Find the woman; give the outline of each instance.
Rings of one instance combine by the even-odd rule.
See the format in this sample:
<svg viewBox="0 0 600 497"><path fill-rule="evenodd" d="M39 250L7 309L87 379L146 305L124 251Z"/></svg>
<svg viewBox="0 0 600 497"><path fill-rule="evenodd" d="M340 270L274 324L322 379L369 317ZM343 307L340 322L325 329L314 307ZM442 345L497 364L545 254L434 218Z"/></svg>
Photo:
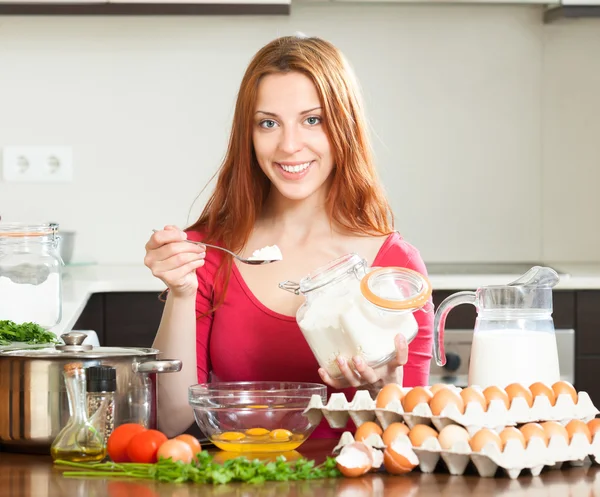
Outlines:
<svg viewBox="0 0 600 497"><path fill-rule="evenodd" d="M427 384L432 341L432 314L415 313L420 329L409 349L402 335L396 336L396 359L375 371L354 357L356 372L343 361L339 365L345 379L335 380L319 367L296 323L295 315L304 298L279 289L278 283L287 280L296 281L341 255L356 251L371 265L408 267L426 275L426 269L418 251L393 230L393 215L378 181L371 156L357 84L343 55L330 43L315 37L282 37L266 45L254 56L243 78L237 100L228 150L214 191L197 222L184 231L172 226L153 234L146 246L145 264L169 287L165 309L154 344L164 356L181 358L184 366L180 373L161 376L159 416L162 430L169 435L180 433L193 423L193 415L187 403L187 386L212 379L224 381L263 380L324 382L334 390L347 387L377 390L385 383L396 382L409 386ZM269 265L252 266L241 264L219 251L184 242L185 238L217 244L248 258L255 249L276 244L282 250L283 260ZM327 435L326 427L320 427L322 437Z"/></svg>

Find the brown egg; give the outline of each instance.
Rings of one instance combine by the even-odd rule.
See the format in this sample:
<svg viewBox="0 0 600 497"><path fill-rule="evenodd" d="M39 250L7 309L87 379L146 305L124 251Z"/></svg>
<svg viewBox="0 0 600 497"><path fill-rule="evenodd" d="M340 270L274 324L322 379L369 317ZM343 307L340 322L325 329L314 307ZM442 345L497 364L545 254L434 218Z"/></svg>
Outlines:
<svg viewBox="0 0 600 497"><path fill-rule="evenodd" d="M402 405L405 412L409 413L413 411L416 406L422 403L428 404L433 396L430 391L423 387L415 387L408 391L402 400Z"/></svg>
<svg viewBox="0 0 600 497"><path fill-rule="evenodd" d="M513 383L504 388L509 398L510 403L512 404L513 399L517 397L524 398L530 408L533 404L533 396L531 392L528 388L523 385L519 383Z"/></svg>
<svg viewBox="0 0 600 497"><path fill-rule="evenodd" d="M555 421L546 421L541 423L540 424L547 434L549 442L553 436L560 436L564 437L565 441L569 442L569 436L565 426Z"/></svg>
<svg viewBox="0 0 600 497"><path fill-rule="evenodd" d="M437 383L429 387L430 392L435 396L435 395L439 390L446 389L452 389L452 387L450 385L441 383Z"/></svg>
<svg viewBox="0 0 600 497"><path fill-rule="evenodd" d="M400 385L395 383L389 383L382 388L379 392L376 399L376 408L384 408L388 406L393 400L397 400L401 401L404 396L404 394Z"/></svg>
<svg viewBox="0 0 600 497"><path fill-rule="evenodd" d="M354 435L355 441L360 442L367 438L373 434L382 435L383 431L381 427L376 423L372 421L368 421L361 424L357 429Z"/></svg>
<svg viewBox="0 0 600 497"><path fill-rule="evenodd" d="M483 410L486 411L488 403L486 399L481 391L473 387L468 387L460 391L460 395L464 402L466 408L470 402L474 402L480 404Z"/></svg>
<svg viewBox="0 0 600 497"><path fill-rule="evenodd" d="M438 432L430 426L422 424L416 424L410 431L408 435L410 440L413 447L420 447L425 441L431 437L436 438L438 437Z"/></svg>
<svg viewBox="0 0 600 497"><path fill-rule="evenodd" d="M396 475L408 473L414 469L419 463L419 459L409 446L405 445L393 445L386 448L383 455L383 463L386 470L389 474Z"/></svg>
<svg viewBox="0 0 600 497"><path fill-rule="evenodd" d="M407 425L401 422L396 422L389 425L384 431L382 437L384 444L388 447L400 435L408 435L410 430Z"/></svg>
<svg viewBox="0 0 600 497"><path fill-rule="evenodd" d="M451 450L452 446L457 442L463 441L468 443L470 439L470 436L467 430L463 427L459 425L454 424L450 424L445 426L439 433L438 440L442 449L447 450Z"/></svg>
<svg viewBox="0 0 600 497"><path fill-rule="evenodd" d="M552 384L552 388L557 400L560 395L569 395L571 398L574 404L577 404L578 398L578 394L573 385L568 382L564 381L560 381Z"/></svg>
<svg viewBox="0 0 600 497"><path fill-rule="evenodd" d="M548 446L548 436L546 432L543 428L539 423L527 423L519 428L524 437L526 445L528 445L532 437L539 437L544 441L544 445Z"/></svg>
<svg viewBox="0 0 600 497"><path fill-rule="evenodd" d="M502 448L502 441L497 433L487 428L482 428L474 434L469 443L471 448L475 452L481 452L484 446L490 443L495 444L499 450Z"/></svg>
<svg viewBox="0 0 600 497"><path fill-rule="evenodd" d="M439 416L444 408L453 403L458 409L461 414L463 414L465 409L464 401L460 395L454 391L449 389L440 389L432 398L429 403L433 416Z"/></svg>
<svg viewBox="0 0 600 497"><path fill-rule="evenodd" d="M588 427L590 431L591 436L593 437L600 429L600 418L594 418L588 422Z"/></svg>
<svg viewBox="0 0 600 497"><path fill-rule="evenodd" d="M489 386L483 390L483 394L487 401L489 407L489 403L493 400L498 400L502 401L505 405L507 409L510 407L509 397L505 391L496 386Z"/></svg>
<svg viewBox="0 0 600 497"><path fill-rule="evenodd" d="M589 443L593 442L592 441L592 436L589 429L587 424L581 420L573 419L567 424L565 428L568 433L569 437L569 443L572 439L576 433L581 433L585 435Z"/></svg>
<svg viewBox="0 0 600 497"><path fill-rule="evenodd" d="M508 440L514 439L518 440L521 444L524 449L526 446L525 437L521 431L514 427L506 427L500 432L499 436L501 440L502 444L501 448L503 451L505 447Z"/></svg>
<svg viewBox="0 0 600 497"><path fill-rule="evenodd" d="M542 382L536 382L529 387L534 399L538 396L543 396L541 395L547 396L549 400L551 405L554 406L556 401L556 396L553 390L547 385Z"/></svg>

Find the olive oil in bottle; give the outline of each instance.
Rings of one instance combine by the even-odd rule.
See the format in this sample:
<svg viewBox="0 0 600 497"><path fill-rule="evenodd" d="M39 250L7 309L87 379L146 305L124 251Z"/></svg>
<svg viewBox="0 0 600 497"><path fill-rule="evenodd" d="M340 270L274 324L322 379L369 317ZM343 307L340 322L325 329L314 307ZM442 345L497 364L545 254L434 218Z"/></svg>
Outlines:
<svg viewBox="0 0 600 497"><path fill-rule="evenodd" d="M75 462L92 462L104 460L106 453L106 448L102 434L88 419L86 401L86 386L85 371L81 363L69 363L64 366L63 376L65 380L69 403L71 416L64 428L60 431L53 443L50 450L53 460L60 459Z"/></svg>

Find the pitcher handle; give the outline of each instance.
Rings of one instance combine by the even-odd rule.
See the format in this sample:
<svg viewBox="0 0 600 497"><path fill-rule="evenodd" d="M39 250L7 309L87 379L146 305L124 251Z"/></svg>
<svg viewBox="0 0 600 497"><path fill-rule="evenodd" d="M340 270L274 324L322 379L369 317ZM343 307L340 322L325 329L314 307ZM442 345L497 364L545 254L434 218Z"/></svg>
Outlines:
<svg viewBox="0 0 600 497"><path fill-rule="evenodd" d="M463 292L458 292L448 297L439 305L434 318L434 324L433 328L434 332L434 357L438 366L444 366L446 363L446 359L444 345L444 336L445 324L448 313L457 305L468 303L474 305L476 300L476 293L472 291L461 291Z"/></svg>

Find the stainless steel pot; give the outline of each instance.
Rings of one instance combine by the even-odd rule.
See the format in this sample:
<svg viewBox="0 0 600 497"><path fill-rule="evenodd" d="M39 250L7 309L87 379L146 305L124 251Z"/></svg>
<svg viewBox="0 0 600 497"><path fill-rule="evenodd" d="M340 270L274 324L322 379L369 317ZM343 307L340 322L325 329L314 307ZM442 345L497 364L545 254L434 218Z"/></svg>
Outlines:
<svg viewBox="0 0 600 497"><path fill-rule="evenodd" d="M65 426L70 416L68 399L63 374L64 365L71 362L81 362L84 368L101 365L116 368L117 389L115 393L115 426L130 422L140 423L149 428L157 428L157 396L156 373L180 372L182 365L180 360L157 360L158 350L150 348L118 347L96 347L81 344L87 335L76 332L62 334L65 344L48 347L6 350L0 353L0 444L4 450L12 450L22 452L46 452L59 431Z"/></svg>

